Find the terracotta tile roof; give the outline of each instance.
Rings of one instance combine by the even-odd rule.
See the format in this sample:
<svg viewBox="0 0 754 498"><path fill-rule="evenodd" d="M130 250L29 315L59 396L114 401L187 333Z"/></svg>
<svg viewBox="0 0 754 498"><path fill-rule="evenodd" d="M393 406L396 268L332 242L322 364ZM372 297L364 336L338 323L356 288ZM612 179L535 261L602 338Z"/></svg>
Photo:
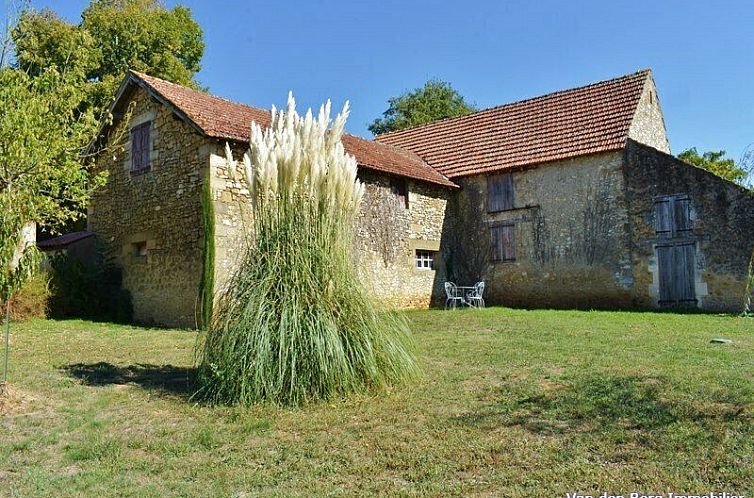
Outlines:
<svg viewBox="0 0 754 498"><path fill-rule="evenodd" d="M270 112L194 90L131 70L130 76L147 86L149 90L191 121L203 133L212 138L241 142L248 142L250 123L254 121L263 126L270 126ZM392 146L346 134L342 139L346 151L354 156L361 167L447 186L456 187L454 183L429 165L416 154Z"/></svg>
<svg viewBox="0 0 754 498"><path fill-rule="evenodd" d="M625 146L630 126L645 84L652 74L648 69L636 73L574 89L562 91L481 111L461 117L447 119L410 129L380 135L375 140L413 151L450 178L458 177L620 149Z"/></svg>

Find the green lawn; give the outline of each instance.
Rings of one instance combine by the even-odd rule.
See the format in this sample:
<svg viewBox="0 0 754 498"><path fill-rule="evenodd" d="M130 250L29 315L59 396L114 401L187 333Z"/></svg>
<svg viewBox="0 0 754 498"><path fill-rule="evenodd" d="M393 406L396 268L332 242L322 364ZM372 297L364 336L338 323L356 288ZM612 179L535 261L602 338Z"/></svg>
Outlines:
<svg viewBox="0 0 754 498"><path fill-rule="evenodd" d="M754 320L725 316L489 309L483 311L409 312L424 374L418 384L376 397L364 396L292 410L263 406L247 409L199 406L189 401L194 332L153 330L74 321L39 321L16 325L12 343L13 398L0 419L0 496L228 496L458 496L555 497L571 492L721 492L754 494ZM717 335L734 339L730 345L709 344Z"/></svg>

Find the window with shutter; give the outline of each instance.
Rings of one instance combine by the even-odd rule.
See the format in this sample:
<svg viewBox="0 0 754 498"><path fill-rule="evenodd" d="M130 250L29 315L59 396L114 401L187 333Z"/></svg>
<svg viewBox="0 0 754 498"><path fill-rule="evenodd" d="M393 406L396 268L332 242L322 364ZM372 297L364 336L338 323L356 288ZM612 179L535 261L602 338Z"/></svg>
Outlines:
<svg viewBox="0 0 754 498"><path fill-rule="evenodd" d="M514 208L514 191L512 173L504 173L506 174L491 175L487 177L487 187L488 211L493 212L506 210Z"/></svg>
<svg viewBox="0 0 754 498"><path fill-rule="evenodd" d="M390 185L391 191L398 201L399 205L403 206L405 209L409 209L408 192L408 185L407 181L403 178L390 179Z"/></svg>
<svg viewBox="0 0 754 498"><path fill-rule="evenodd" d="M515 249L514 224L501 224L490 227L491 245L491 259L493 262L502 261L515 261Z"/></svg>
<svg viewBox="0 0 754 498"><path fill-rule="evenodd" d="M665 196L655 199L655 229L657 237L662 239L671 238L688 238L693 236L693 223L691 217L691 204L689 196L685 194Z"/></svg>
<svg viewBox="0 0 754 498"><path fill-rule="evenodd" d="M151 122L146 122L131 129L131 172L141 172L149 169L150 143L150 134Z"/></svg>

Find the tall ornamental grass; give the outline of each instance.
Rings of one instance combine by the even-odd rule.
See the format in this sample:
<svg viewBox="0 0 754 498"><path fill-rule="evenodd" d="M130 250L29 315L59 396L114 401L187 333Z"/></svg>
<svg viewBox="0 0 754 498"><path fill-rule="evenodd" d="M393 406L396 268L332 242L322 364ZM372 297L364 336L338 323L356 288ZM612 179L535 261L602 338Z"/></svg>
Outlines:
<svg viewBox="0 0 754 498"><path fill-rule="evenodd" d="M289 95L287 111L272 110L272 125L264 130L253 122L249 150L238 164L226 148L231 170L243 175L249 189L252 212L248 248L243 261L218 300L210 327L205 332L199 350L199 395L216 404L248 404L264 401L291 406L366 390L378 390L409 379L417 372L406 321L395 314L379 311L357 276L354 249L355 223L364 189L357 177L356 159L345 153L341 140L348 113L348 103L330 126L330 102L322 106L316 119L309 110L304 117L297 115L294 99Z"/></svg>

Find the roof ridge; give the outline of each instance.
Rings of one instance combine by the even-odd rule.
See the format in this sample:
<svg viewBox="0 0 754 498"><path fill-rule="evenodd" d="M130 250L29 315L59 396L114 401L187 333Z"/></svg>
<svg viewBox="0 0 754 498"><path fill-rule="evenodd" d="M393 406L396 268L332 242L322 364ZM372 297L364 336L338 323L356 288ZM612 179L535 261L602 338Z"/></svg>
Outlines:
<svg viewBox="0 0 754 498"><path fill-rule="evenodd" d="M132 73L148 84L150 83L145 78L157 80L160 82L186 90L192 91L207 97L217 99L231 104L244 106L259 111L266 112L270 112L269 110L254 106L241 102L207 92L206 93L196 89L187 86L144 73L141 73L134 70L128 70Z"/></svg>
<svg viewBox="0 0 754 498"><path fill-rule="evenodd" d="M439 124L454 121L460 121L504 108L553 97L557 95L583 90L606 84L613 83L623 80L640 76L645 77L652 74L651 68L645 68L631 73L571 88L555 91L540 95L498 105L483 109L459 116L444 118L427 123L404 129L388 132L375 136L376 141L386 137L395 137Z"/></svg>
<svg viewBox="0 0 754 498"><path fill-rule="evenodd" d="M271 109L267 109L223 97L210 93L205 93L187 86L143 73L132 70L128 70L144 81L149 85L149 81L144 78L154 79L167 84L198 93L204 96L217 99L235 105L243 106L256 111L267 113L271 115ZM406 154L418 155L408 150L389 144L380 143L381 146L387 146ZM372 139L344 131L344 135L346 135L374 143L376 141Z"/></svg>
<svg viewBox="0 0 754 498"><path fill-rule="evenodd" d="M212 99L252 114L266 114L271 120L271 110L253 106L245 103L235 101L186 86L133 70L129 70L125 83L131 78L135 78L136 84L144 85L150 92L154 92L177 112L182 113L197 129L201 133L209 137L225 139L243 143L249 141L248 128L245 137L239 133L218 129L206 121L207 116L199 115L192 115L192 111L186 110L183 97L176 99L173 90L195 94L187 98ZM380 169L388 173L407 176L426 181L458 188L448 177L415 152L408 149L380 142L373 139L344 132L343 138L349 140L357 140L367 144L360 146L363 150L367 146L375 150L383 158L374 163L375 159L363 159L364 155L356 151L346 150L350 154L355 156L362 166ZM414 174L384 166L383 161L391 162L390 154L401 157L402 162L417 170ZM258 116L251 121L258 121L262 116ZM226 118L232 119L236 116L222 116Z"/></svg>

